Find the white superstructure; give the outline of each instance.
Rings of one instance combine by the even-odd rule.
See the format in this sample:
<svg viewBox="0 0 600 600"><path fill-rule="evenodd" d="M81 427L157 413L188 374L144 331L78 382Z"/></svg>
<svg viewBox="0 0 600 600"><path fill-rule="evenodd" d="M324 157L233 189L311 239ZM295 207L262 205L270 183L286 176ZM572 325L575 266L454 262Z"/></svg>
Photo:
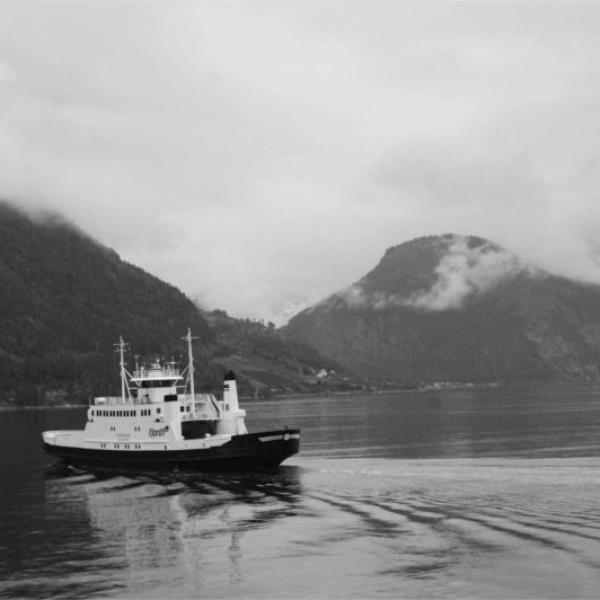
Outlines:
<svg viewBox="0 0 600 600"><path fill-rule="evenodd" d="M126 368L124 360L126 345L121 337L117 348L120 354L121 395L112 397L95 397L87 412L87 420L84 430L74 431L65 430L44 432L43 437L46 444L89 449L130 451L203 449L223 445L233 436L246 434L245 411L239 408L235 376L231 372L225 376L223 397L220 401L212 394L195 393L192 347L192 336L189 328L185 340L188 346L188 365L181 373L172 361L162 365L158 360L148 367L137 367L131 374Z"/></svg>

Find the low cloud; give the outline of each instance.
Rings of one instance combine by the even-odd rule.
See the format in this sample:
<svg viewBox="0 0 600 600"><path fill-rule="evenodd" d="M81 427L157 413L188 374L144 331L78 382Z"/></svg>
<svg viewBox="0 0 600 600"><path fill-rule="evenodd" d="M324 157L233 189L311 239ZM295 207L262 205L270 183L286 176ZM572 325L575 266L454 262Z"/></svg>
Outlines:
<svg viewBox="0 0 600 600"><path fill-rule="evenodd" d="M596 198L600 180L600 85L596 59L600 50L600 4L559 2L540 10L536 3L459 3L450 10L442 3L59 3L3 2L0 13L0 196L27 206L57 210L126 259L232 315L284 322L298 307L318 301L370 271L386 247L438 231L469 231L494 240L548 271L600 283L600 204ZM378 308L396 304L440 311L486 285L474 265L457 258L438 274L438 285L414 298L372 293L354 287L344 292L349 306L369 303Z"/></svg>
<svg viewBox="0 0 600 600"><path fill-rule="evenodd" d="M489 291L501 282L526 271L531 276L540 276L542 271L522 261L516 256L488 241L478 245L471 244L468 237L460 236L453 236L444 239L443 243L447 244L446 250L434 271L436 279L430 288L407 296L400 291L391 294L375 290L368 290L360 283L354 284L330 297L325 303L330 308L339 307L340 303L351 309L368 308L379 310L397 307L408 307L428 311L442 311L460 308L469 297Z"/></svg>
<svg viewBox="0 0 600 600"><path fill-rule="evenodd" d="M428 291L416 295L405 301L405 305L427 310L438 311L460 308L468 297L473 294L486 292L502 281L521 272L526 268L516 256L488 242L480 246L470 247L467 238L455 236L449 246L447 252L435 269L437 280Z"/></svg>

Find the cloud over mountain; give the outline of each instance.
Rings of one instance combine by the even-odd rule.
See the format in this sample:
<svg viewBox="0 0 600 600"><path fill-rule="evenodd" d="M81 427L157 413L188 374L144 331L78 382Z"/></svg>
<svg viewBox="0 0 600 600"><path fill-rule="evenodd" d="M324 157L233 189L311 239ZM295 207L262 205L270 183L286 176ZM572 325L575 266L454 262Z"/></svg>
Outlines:
<svg viewBox="0 0 600 600"><path fill-rule="evenodd" d="M0 197L58 210L130 261L171 282L209 306L225 308L232 314L284 321L292 307L328 296L365 272L388 245L435 231L476 231L552 272L599 282L600 205L596 198L600 180L600 84L597 61L600 45L600 4L591 2L534 3L444 2L0 2ZM430 297L416 299L432 307L450 304L479 278L448 275Z"/></svg>
<svg viewBox="0 0 600 600"><path fill-rule="evenodd" d="M407 282L398 286L394 291L372 285L369 276L330 297L322 303L336 308L341 300L348 308L369 308L379 310L396 307L409 307L427 311L440 311L460 308L469 297L490 290L503 281L524 272L532 276L541 276L542 271L524 263L521 259L494 243L476 238L451 234L439 238L436 243L439 254L439 260L432 273L433 279L425 286L417 290Z"/></svg>
<svg viewBox="0 0 600 600"><path fill-rule="evenodd" d="M491 243L487 242L479 246L469 246L468 238L461 236L454 236L448 242L447 252L441 259L435 270L437 278L431 288L415 295L406 300L405 305L427 310L443 310L459 308L470 295L487 291L505 279L523 271L524 267L520 260L514 255Z"/></svg>
<svg viewBox="0 0 600 600"><path fill-rule="evenodd" d="M481 238L449 235L418 238L388 249L377 266L355 284L292 318L285 330L295 340L308 343L353 371L370 376L406 381L486 381L600 377L600 286L582 283L553 275L528 264L496 244Z"/></svg>

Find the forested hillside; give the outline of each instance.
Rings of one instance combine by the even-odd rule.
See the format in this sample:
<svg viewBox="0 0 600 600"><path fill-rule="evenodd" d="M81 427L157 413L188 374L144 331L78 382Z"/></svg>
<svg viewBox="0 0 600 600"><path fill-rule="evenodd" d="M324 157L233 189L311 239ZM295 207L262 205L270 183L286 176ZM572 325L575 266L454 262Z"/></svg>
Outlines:
<svg viewBox="0 0 600 600"><path fill-rule="evenodd" d="M338 363L320 353L307 344L288 339L271 324L265 324L259 321L247 319L234 319L221 309L203 313L214 334L215 344L209 349L213 363L219 364L238 372L242 394L265 396L297 392L309 393L314 392L346 391L359 388L363 385Z"/></svg>
<svg viewBox="0 0 600 600"><path fill-rule="evenodd" d="M290 338L307 343L363 376L393 379L406 382L494 382L600 378L600 287L556 276L528 264L493 242L479 238L448 234L416 239L388 249L378 265L359 281L294 317L284 331Z"/></svg>
<svg viewBox="0 0 600 600"><path fill-rule="evenodd" d="M118 389L113 345L121 334L139 355L154 353L169 356L183 347L179 339L189 325L205 346L213 342L213 334L194 304L174 287L124 261L113 251L101 245L56 215L43 215L33 219L7 204L0 204L0 394L4 400L13 399L18 402L60 401Z"/></svg>
<svg viewBox="0 0 600 600"><path fill-rule="evenodd" d="M189 326L198 339L195 343L196 389L217 392L221 389L223 371L232 368L237 371L241 392L246 395L261 396L294 392L347 389L350 384L338 364L324 357L304 343L287 340L274 327L247 319L234 319L222 311L203 312L179 290L123 260L112 250L100 244L57 215L39 215L33 218L9 205L0 203L0 404L54 404L85 401L90 396L116 393L120 388L117 357L112 350L120 335L131 345L127 363L131 368L136 354L142 362L160 357L186 364L185 344L180 340ZM325 369L327 377L315 377Z"/></svg>

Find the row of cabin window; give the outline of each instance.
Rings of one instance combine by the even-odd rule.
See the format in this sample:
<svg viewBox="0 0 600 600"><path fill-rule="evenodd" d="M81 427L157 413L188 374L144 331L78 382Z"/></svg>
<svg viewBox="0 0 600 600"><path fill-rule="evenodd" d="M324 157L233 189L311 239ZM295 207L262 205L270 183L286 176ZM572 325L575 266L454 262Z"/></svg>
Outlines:
<svg viewBox="0 0 600 600"><path fill-rule="evenodd" d="M120 449L120 444L114 442L113 447L116 449ZM140 449L142 448L141 444L135 444L133 445L135 449ZM129 444L124 444L124 448L126 449L130 449L131 445ZM105 443L101 443L100 446L102 448L107 448L107 444Z"/></svg>
<svg viewBox="0 0 600 600"><path fill-rule="evenodd" d="M137 410L91 410L91 416L112 417L137 417ZM140 416L151 416L151 409L140 409ZM161 409L159 406L156 410L156 413L160 415Z"/></svg>

